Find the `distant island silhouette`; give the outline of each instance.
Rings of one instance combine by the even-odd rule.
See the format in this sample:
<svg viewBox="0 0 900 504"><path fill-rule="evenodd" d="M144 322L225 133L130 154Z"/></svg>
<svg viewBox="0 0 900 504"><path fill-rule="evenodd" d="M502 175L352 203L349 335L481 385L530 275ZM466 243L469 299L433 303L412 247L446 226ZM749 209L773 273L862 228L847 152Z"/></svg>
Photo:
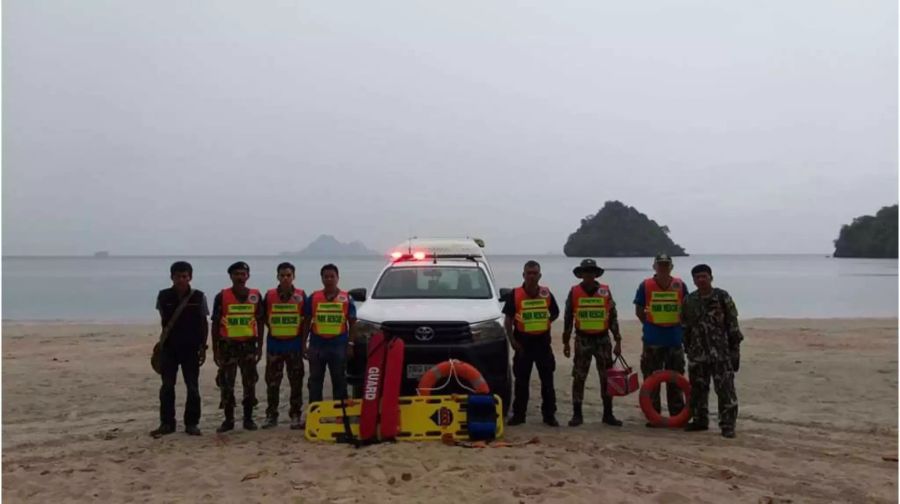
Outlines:
<svg viewBox="0 0 900 504"><path fill-rule="evenodd" d="M595 215L589 215L581 220L580 228L569 236L563 250L565 255L571 257L648 257L662 252L673 256L684 256L688 254L668 236L669 230L667 226L661 226L633 207L624 204L618 201L608 201Z"/></svg>
<svg viewBox="0 0 900 504"><path fill-rule="evenodd" d="M882 207L875 216L866 215L855 218L851 224L843 225L839 233L839 237L834 241L835 247L834 258L898 258L898 204L894 205Z"/></svg>
<svg viewBox="0 0 900 504"><path fill-rule="evenodd" d="M322 234L303 249L299 251L291 252L283 252L279 255L286 256L325 257L366 257L379 255L378 253L369 249L361 241L354 241L346 243L341 242L331 235Z"/></svg>

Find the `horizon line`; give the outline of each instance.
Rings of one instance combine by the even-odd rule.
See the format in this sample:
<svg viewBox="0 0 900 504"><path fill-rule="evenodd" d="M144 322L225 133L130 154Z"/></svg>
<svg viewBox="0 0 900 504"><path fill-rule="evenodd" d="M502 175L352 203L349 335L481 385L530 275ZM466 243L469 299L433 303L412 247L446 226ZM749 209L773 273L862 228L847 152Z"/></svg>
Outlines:
<svg viewBox="0 0 900 504"><path fill-rule="evenodd" d="M389 254L345 255L310 255L259 253L235 254L188 254L184 253L140 254L117 254L109 253L109 255L98 256L94 254L3 254L0 258L7 259L27 258L42 259L51 259L78 258L93 259L136 258L162 258L185 257L212 258L256 257L276 258L278 257L319 259L326 258L362 259L385 258ZM833 253L823 252L769 252L747 253L715 252L702 252L684 255L680 257L706 256L818 256L833 257ZM563 253L491 252L488 257L495 256L574 257L583 257L581 256L567 256ZM586 257L598 257L610 259L641 258L653 258L652 254L645 256L583 256Z"/></svg>

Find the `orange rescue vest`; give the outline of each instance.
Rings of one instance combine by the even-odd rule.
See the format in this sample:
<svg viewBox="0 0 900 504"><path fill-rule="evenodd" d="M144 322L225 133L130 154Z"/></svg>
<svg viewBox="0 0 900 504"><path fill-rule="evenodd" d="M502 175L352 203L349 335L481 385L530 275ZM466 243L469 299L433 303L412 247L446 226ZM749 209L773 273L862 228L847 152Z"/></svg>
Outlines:
<svg viewBox="0 0 900 504"><path fill-rule="evenodd" d="M648 323L664 327L675 326L681 324L681 313L683 301L683 281L679 278L673 277L668 289L664 289L659 286L655 279L651 277L644 281L646 319Z"/></svg>
<svg viewBox="0 0 900 504"><path fill-rule="evenodd" d="M608 330L611 305L611 292L608 285L600 284L592 296L587 293L580 283L571 288L571 301L576 331L587 334L599 334Z"/></svg>
<svg viewBox="0 0 900 504"><path fill-rule="evenodd" d="M516 311L515 322L517 331L526 334L538 335L545 334L550 328L550 292L548 288L539 285L538 297L530 297L526 292L524 288L520 286L514 289L514 299Z"/></svg>
<svg viewBox="0 0 900 504"><path fill-rule="evenodd" d="M281 300L280 294L277 288L267 290L266 298L269 332L270 336L279 339L291 339L298 337L302 321L302 313L305 296L304 290L295 288L293 294L289 300L285 302Z"/></svg>
<svg viewBox="0 0 900 504"><path fill-rule="evenodd" d="M222 291L222 313L220 321L220 336L233 341L246 341L255 339L258 334L256 319L257 305L260 299L260 292L255 289L249 289L246 302L239 302L231 287Z"/></svg>
<svg viewBox="0 0 900 504"><path fill-rule="evenodd" d="M312 332L318 336L326 339L330 339L338 336L347 331L347 319L349 308L349 296L347 292L343 291L339 291L333 301L328 301L322 289L314 292L311 297L312 317Z"/></svg>

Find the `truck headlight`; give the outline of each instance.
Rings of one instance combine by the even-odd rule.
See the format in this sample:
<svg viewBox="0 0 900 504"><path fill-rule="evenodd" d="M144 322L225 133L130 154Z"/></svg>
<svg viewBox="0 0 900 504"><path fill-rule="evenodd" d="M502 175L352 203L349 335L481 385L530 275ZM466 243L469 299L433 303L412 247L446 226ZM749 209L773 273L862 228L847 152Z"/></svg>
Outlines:
<svg viewBox="0 0 900 504"><path fill-rule="evenodd" d="M505 319L501 317L497 319L476 323L470 325L473 341L478 342L488 341L505 340L507 336L503 323Z"/></svg>
<svg viewBox="0 0 900 504"><path fill-rule="evenodd" d="M380 324L364 320L358 320L354 325L352 339L355 342L364 343L368 343L370 337L375 333L382 330Z"/></svg>

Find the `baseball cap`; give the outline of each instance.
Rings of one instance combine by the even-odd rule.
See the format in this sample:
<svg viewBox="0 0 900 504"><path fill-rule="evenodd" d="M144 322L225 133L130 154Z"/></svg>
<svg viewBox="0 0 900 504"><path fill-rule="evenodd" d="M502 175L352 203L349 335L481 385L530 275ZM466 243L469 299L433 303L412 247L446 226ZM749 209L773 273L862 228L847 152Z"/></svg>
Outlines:
<svg viewBox="0 0 900 504"><path fill-rule="evenodd" d="M668 254L660 253L655 256L654 260L654 264L661 263L669 263L671 264L673 262L671 258Z"/></svg>

